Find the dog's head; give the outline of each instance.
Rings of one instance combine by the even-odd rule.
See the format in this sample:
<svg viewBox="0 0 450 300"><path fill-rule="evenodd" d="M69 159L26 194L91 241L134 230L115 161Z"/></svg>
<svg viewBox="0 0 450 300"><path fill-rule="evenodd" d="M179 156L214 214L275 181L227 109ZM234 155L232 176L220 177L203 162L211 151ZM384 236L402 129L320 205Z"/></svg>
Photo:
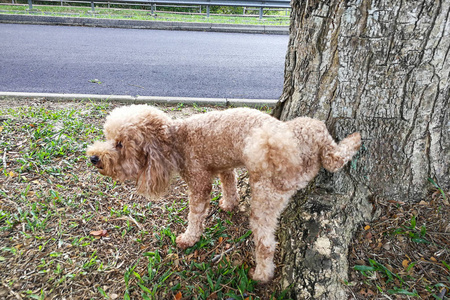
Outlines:
<svg viewBox="0 0 450 300"><path fill-rule="evenodd" d="M120 181L131 180L136 180L138 193L145 195L158 195L166 190L169 184L172 172L177 166L173 155L172 142L170 134L171 119L161 111L153 107L145 105L132 105L114 109L107 117L104 126L105 142L96 142L87 148L87 154L90 158L91 163L98 169L101 174Z"/></svg>

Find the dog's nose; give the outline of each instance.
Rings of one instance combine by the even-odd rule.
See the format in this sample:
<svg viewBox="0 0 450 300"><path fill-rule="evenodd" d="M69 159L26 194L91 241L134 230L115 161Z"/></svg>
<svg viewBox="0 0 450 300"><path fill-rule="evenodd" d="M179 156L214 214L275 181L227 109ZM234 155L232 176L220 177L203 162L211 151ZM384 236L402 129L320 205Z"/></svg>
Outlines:
<svg viewBox="0 0 450 300"><path fill-rule="evenodd" d="M101 159L97 156L92 156L91 155L90 160L93 165L96 165L100 160Z"/></svg>

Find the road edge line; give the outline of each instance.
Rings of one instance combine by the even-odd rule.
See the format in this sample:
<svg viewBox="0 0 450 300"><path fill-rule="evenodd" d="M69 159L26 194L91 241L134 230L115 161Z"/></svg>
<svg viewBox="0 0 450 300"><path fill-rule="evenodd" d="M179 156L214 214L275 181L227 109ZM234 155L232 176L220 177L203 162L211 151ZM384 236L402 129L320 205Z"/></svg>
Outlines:
<svg viewBox="0 0 450 300"><path fill-rule="evenodd" d="M151 104L159 104L174 105L182 103L188 105L206 105L221 106L244 107L261 107L265 106L270 107L275 107L279 99L256 99L234 98L212 98L190 97L174 97L152 96L111 95L84 94L54 93L41 93L19 92L0 92L0 100L11 99L19 99L42 98L51 101L79 101L83 100L100 101L107 101L119 103L130 104L144 103Z"/></svg>

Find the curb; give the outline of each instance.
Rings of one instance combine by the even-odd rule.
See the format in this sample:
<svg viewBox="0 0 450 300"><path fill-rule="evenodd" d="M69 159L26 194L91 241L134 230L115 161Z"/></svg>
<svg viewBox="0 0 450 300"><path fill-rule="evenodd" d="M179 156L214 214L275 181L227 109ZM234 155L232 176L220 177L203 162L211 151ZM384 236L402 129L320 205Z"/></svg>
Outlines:
<svg viewBox="0 0 450 300"><path fill-rule="evenodd" d="M289 26L283 26L249 25L228 24L206 23L165 22L161 21L126 20L122 19L109 19L93 18L71 17L44 16L36 15L26 15L4 14L0 14L0 23L13 23L24 24L47 25L85 26L92 27L124 28L137 29L172 30L200 31L215 32L251 33L268 34L274 34L285 35L289 34Z"/></svg>
<svg viewBox="0 0 450 300"><path fill-rule="evenodd" d="M197 104L202 105L230 106L237 107L261 107L263 106L274 107L278 101L277 99L244 99L222 98L207 98L185 97L169 97L147 96L114 95L79 94L41 93L9 92L0 92L0 101L6 99L18 99L41 98L51 101L78 101L82 100L105 101L128 104L146 103L159 104L174 105L180 103L191 105Z"/></svg>

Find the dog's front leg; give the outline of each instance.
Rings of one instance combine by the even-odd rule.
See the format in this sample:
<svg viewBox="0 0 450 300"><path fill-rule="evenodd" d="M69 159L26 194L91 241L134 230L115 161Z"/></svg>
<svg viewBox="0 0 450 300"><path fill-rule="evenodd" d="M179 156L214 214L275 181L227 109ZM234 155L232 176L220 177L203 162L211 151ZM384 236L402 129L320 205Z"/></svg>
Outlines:
<svg viewBox="0 0 450 300"><path fill-rule="evenodd" d="M199 176L190 175L188 180L186 180L189 188L189 204L188 225L185 233L178 236L176 240L177 246L183 249L193 246L200 238L203 232L204 226L204 221L208 213L210 202L210 196L212 188L211 179L211 174L203 174Z"/></svg>

